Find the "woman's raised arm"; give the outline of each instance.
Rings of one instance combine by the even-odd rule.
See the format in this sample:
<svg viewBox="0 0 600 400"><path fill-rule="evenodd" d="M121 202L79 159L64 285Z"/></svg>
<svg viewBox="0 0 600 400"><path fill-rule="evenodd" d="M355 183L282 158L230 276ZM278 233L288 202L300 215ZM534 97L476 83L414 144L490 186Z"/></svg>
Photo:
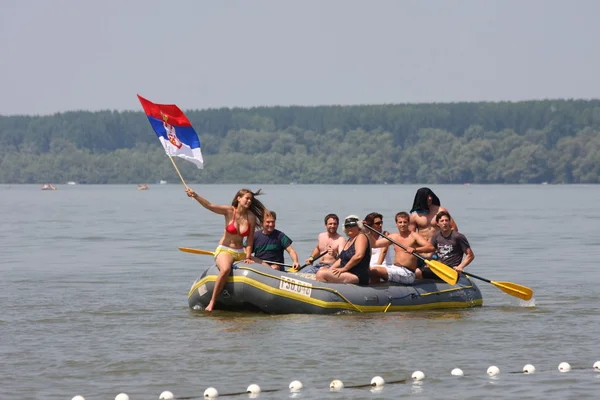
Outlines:
<svg viewBox="0 0 600 400"><path fill-rule="evenodd" d="M231 211L231 206L221 205L215 205L211 203L206 199L197 194L193 189L187 187L186 193L189 197L193 198L199 202L203 207L217 214L223 215L227 215L230 209Z"/></svg>

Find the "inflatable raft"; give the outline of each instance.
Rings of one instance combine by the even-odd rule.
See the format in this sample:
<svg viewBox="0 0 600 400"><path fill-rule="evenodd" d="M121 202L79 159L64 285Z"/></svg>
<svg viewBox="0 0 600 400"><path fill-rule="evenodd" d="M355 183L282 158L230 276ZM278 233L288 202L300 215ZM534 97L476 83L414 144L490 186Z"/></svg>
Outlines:
<svg viewBox="0 0 600 400"><path fill-rule="evenodd" d="M234 267L222 293L218 298L215 309L227 310L263 312L271 314L305 313L310 314L320 314L337 313L345 311L364 312L383 312L475 307L483 304L482 294L477 286L467 276L461 275L456 285L450 285L440 280L421 280L410 286L392 283L383 283L367 286L347 284L318 282L313 274L281 272L259 264L250 264L238 263ZM189 307L193 309L203 309L209 303L219 269L214 265L209 268L194 282L188 296Z"/></svg>

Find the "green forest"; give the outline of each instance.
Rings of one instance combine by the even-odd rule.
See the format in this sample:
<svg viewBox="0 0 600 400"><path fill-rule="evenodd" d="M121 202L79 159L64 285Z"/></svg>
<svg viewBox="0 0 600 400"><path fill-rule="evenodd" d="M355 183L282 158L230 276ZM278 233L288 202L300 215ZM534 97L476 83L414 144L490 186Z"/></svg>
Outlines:
<svg viewBox="0 0 600 400"><path fill-rule="evenodd" d="M336 106L231 108L184 111L198 133L205 162L202 170L179 158L176 163L188 183L328 183L332 184L467 183L489 184L550 183L598 183L600 179L600 100L539 100L541 101ZM46 116L0 116L0 183L63 183L70 181L93 184L116 183L153 183L159 180L178 182L179 178L143 112L97 111L73 111Z"/></svg>

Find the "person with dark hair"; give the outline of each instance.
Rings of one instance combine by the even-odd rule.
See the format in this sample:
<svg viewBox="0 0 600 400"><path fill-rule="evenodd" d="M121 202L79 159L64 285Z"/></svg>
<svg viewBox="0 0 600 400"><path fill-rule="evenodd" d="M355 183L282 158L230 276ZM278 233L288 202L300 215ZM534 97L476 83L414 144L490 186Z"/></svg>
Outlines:
<svg viewBox="0 0 600 400"><path fill-rule="evenodd" d="M413 284L414 280L421 278L421 272L418 268L417 258L412 253L432 252L434 248L431 243L417 232L412 232L408 229L409 223L409 214L405 212L398 212L395 217L398 232L388 235L391 239L407 248L405 249L393 243L395 254L393 265L387 266L372 266L370 270L371 283L377 283L381 280L409 285ZM376 246L388 246L392 244L387 238L381 238L376 241Z"/></svg>
<svg viewBox="0 0 600 400"><path fill-rule="evenodd" d="M410 212L411 219L410 224L411 231L420 231L423 236L429 239L433 235L427 235L427 233L422 231L430 231L438 229L435 222L435 216L439 211L449 211L440 205L441 203L438 197L429 187L419 188L416 194ZM452 219L451 224L452 229L459 231L456 224Z"/></svg>
<svg viewBox="0 0 600 400"><path fill-rule="evenodd" d="M441 206L440 200L431 189L426 187L418 189L417 193L416 193L410 213L409 229L414 232L419 232L422 236L428 240L439 230L435 219L437 214L442 211L449 211ZM456 223L451 219L451 228L458 231Z"/></svg>
<svg viewBox="0 0 600 400"><path fill-rule="evenodd" d="M475 256L467 239L464 235L451 228L451 215L446 211L440 211L435 218L440 230L434 234L430 241L435 249L438 261L460 272L474 260ZM431 271L429 267L423 267L422 272L423 278L436 278L435 274Z"/></svg>
<svg viewBox="0 0 600 400"><path fill-rule="evenodd" d="M422 235L428 242L439 229L436 220L436 216L440 211L449 211L440 205L441 203L437 195L429 188L425 187L419 189L416 193L410 213L409 229ZM417 266L421 271L425 266L424 261L418 258ZM423 257L428 258L436 257L433 253L422 254ZM458 231L456 223L451 219L451 226L454 230ZM418 279L420 275L420 271L416 274Z"/></svg>
<svg viewBox="0 0 600 400"><path fill-rule="evenodd" d="M318 281L329 282L346 283L362 285L368 285L369 281L369 265L371 250L370 242L364 231L363 223L357 216L352 215L345 218L344 223L344 232L348 235L348 240L344 245L338 259L333 264L330 268L323 267L318 270L315 278Z"/></svg>
<svg viewBox="0 0 600 400"><path fill-rule="evenodd" d="M329 267L336 261L339 254L342 250L347 240L337 232L339 224L339 217L335 214L327 214L324 219L326 230L325 232L319 234L317 244L307 259L305 263L311 265L301 271L304 273L316 273L320 267L324 266ZM320 259L318 266L312 266L312 264L317 257L326 251L328 252Z"/></svg>
<svg viewBox="0 0 600 400"><path fill-rule="evenodd" d="M254 240L253 250L255 261L271 267L272 268L282 271L285 269L280 264L284 263L284 250L288 252L293 262L293 268L297 270L300 266L297 253L292 246L292 240L284 233L275 228L277 215L275 211L269 210L265 210L265 214L264 218L262 231L256 232ZM271 261L279 264L269 263Z"/></svg>
<svg viewBox="0 0 600 400"><path fill-rule="evenodd" d="M214 213L223 215L225 220L225 227L223 235L214 254L216 264L219 270L211 300L205 310L209 312L213 310L216 299L223 289L226 283L234 262L243 260L247 263L253 263L252 253L255 230L262 225L265 211L265 207L256 197L262 193L261 189L255 193L247 189L242 189L237 192L232 201L231 205L215 205L199 195L190 188L186 188L186 194L197 201L205 208ZM243 245L243 238L247 238L245 251Z"/></svg>
<svg viewBox="0 0 600 400"><path fill-rule="evenodd" d="M393 265L391 254L388 250L389 248L389 241L385 247L374 247L377 240L381 238L379 234L371 230L368 230L367 235L369 237L372 249L371 250L370 266L389 266ZM377 231L389 236L389 232L383 230L383 217L381 213L373 212L365 216L364 223Z"/></svg>

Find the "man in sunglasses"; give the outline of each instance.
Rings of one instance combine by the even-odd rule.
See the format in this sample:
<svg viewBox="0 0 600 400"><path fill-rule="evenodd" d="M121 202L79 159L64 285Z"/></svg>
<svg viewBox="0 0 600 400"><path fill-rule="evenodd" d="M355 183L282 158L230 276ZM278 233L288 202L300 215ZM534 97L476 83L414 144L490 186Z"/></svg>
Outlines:
<svg viewBox="0 0 600 400"><path fill-rule="evenodd" d="M370 262L370 266L389 266L393 265L391 254L388 250L389 246L383 247L373 247L380 236L378 233L368 230L367 235L371 243L372 249ZM390 233L382 230L383 220L382 214L376 212L372 212L365 217L364 222L377 231L389 236Z"/></svg>

